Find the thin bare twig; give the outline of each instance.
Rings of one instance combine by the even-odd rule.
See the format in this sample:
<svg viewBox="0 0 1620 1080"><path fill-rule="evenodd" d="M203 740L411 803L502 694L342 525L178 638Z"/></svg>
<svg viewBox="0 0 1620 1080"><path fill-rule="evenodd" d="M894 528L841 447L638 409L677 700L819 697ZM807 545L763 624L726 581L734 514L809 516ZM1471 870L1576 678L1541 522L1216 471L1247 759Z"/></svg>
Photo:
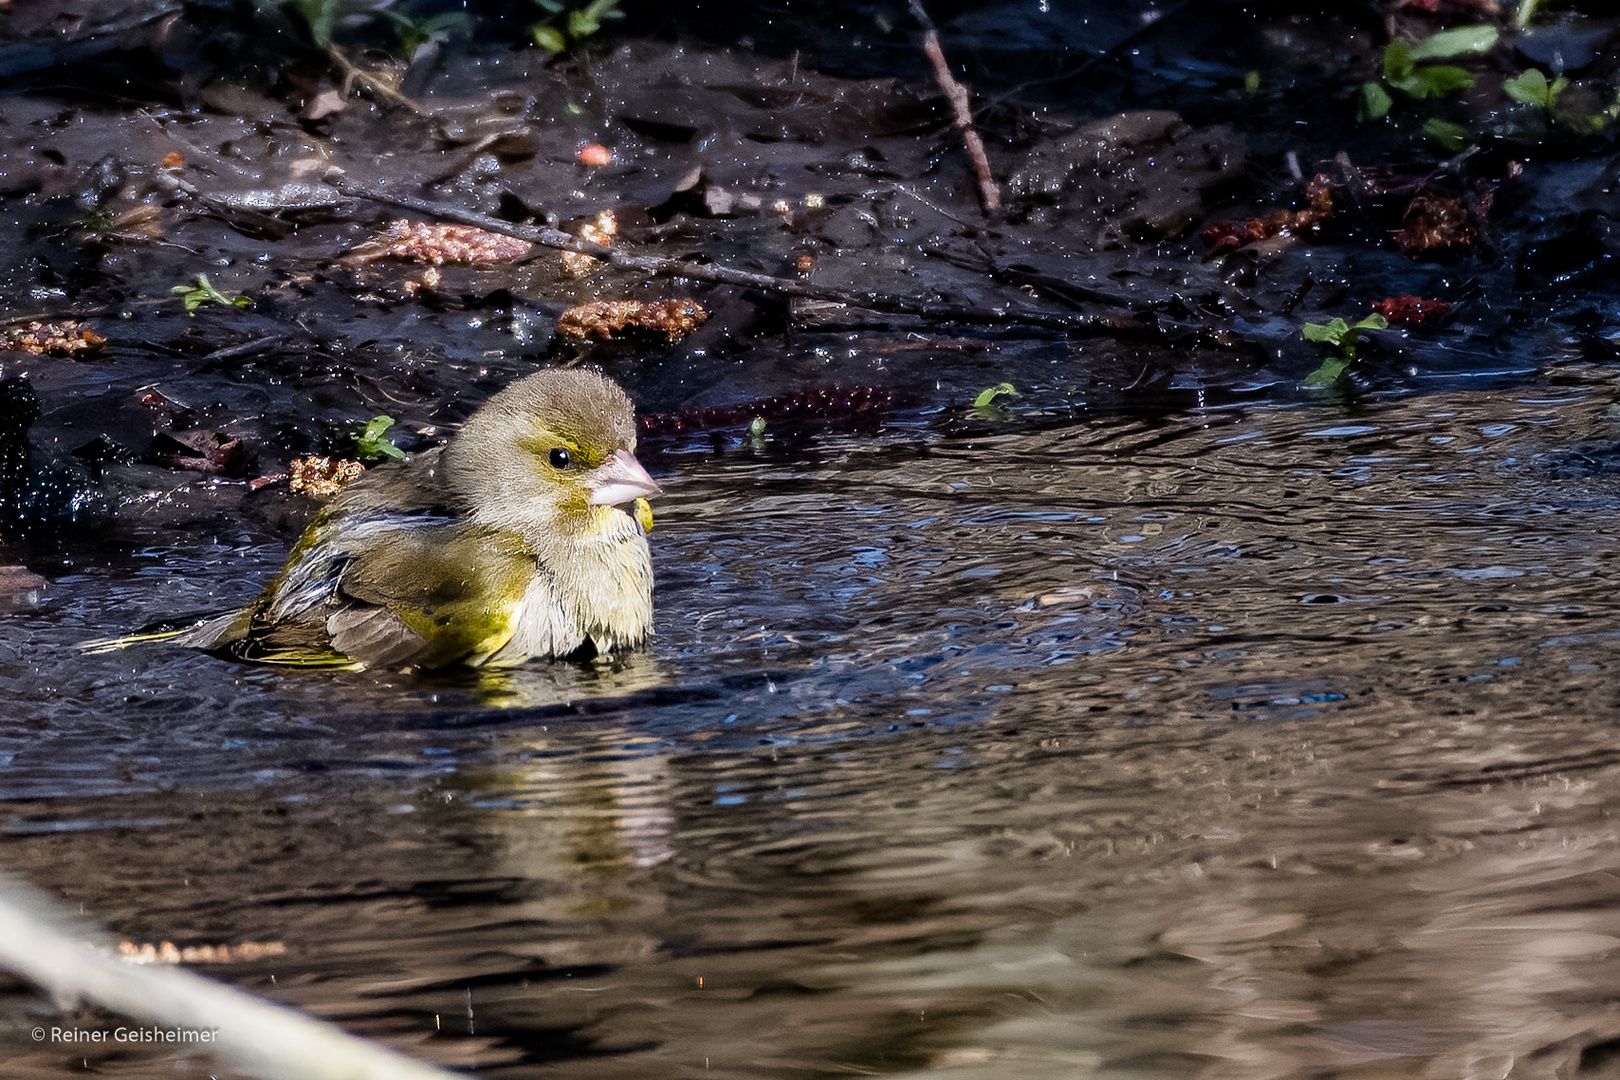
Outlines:
<svg viewBox="0 0 1620 1080"><path fill-rule="evenodd" d="M978 308L942 301L918 299L873 291L858 291L730 268L723 265L637 254L578 238L556 229L518 225L479 213L394 192L378 190L339 176L329 176L326 181L340 193L521 239L545 247L587 255L622 269L659 277L682 278L761 290L780 295L816 299L857 308L969 325L1034 327L1065 332L1074 336L1125 337L1180 342L1189 335L1165 329L1154 322L1119 314L1096 315L1043 312L1010 305L992 309Z"/></svg>
<svg viewBox="0 0 1620 1080"><path fill-rule="evenodd" d="M923 48L933 66L937 80L952 106L955 125L962 133L966 148L972 161L985 211L992 214L1000 209L1001 199L999 187L992 174L982 139L974 126L969 92L953 76L943 52L936 27L920 0L908 0L911 13L924 30Z"/></svg>

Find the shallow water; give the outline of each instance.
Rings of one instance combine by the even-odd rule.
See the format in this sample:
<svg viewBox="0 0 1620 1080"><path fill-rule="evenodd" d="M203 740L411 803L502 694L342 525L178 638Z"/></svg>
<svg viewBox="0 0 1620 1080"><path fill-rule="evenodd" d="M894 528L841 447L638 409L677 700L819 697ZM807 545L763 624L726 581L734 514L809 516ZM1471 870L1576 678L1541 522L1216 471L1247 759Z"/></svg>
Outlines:
<svg viewBox="0 0 1620 1080"><path fill-rule="evenodd" d="M1600 1076L1620 1059L1620 831L1620 754L1614 735L1620 620L1613 532L1620 499L1612 373L1571 365L1527 386L1344 403L1248 404L1155 417L1069 415L1034 391L1004 417L906 412L875 434L672 446L652 458L669 494L657 508L657 641L620 665L544 665L483 679L249 669L165 647L80 659L71 645L163 614L245 599L278 564L283 547L263 534L192 536L117 557L80 553L35 607L0 616L1 862L133 942L284 942L285 956L204 970L431 1059L509 1077L940 1075L969 1077ZM33 1023L92 1020L12 989L0 1040L10 1076L176 1075L174 1059L31 1043Z"/></svg>

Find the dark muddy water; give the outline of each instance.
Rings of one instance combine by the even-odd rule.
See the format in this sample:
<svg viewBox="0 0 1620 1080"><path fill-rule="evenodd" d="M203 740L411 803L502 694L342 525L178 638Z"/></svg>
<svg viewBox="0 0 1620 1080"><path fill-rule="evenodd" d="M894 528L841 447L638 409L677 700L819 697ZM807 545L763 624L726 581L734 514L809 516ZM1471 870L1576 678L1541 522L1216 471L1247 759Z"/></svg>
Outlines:
<svg viewBox="0 0 1620 1080"><path fill-rule="evenodd" d="M1616 711L1620 574L1612 541L1620 499L1612 373L1577 365L1520 387L1369 401L1195 409L1160 419L1066 419L1037 409L952 429L926 413L899 413L877 434L662 452L656 642L615 666L545 665L478 680L252 670L166 647L80 659L75 641L173 611L246 598L282 558L280 543L247 534L87 561L0 621L4 863L135 942L284 942L285 955L216 970L230 980L430 1059L512 1077L939 1075L968 1077L1557 1076L1607 1074L1620 1046ZM67 1017L18 987L4 999L7 1075L207 1076L207 1062L33 1045L26 1029Z"/></svg>

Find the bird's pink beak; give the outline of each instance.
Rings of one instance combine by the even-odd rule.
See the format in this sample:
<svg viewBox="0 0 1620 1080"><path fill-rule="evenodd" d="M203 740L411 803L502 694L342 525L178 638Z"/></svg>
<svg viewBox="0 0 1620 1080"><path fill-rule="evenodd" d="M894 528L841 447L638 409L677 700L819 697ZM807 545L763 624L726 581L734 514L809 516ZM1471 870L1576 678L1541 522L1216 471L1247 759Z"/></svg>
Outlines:
<svg viewBox="0 0 1620 1080"><path fill-rule="evenodd" d="M587 475L586 479L591 493L588 500L590 504L614 506L640 498L649 498L661 494L661 489L631 452L619 448L607 461Z"/></svg>

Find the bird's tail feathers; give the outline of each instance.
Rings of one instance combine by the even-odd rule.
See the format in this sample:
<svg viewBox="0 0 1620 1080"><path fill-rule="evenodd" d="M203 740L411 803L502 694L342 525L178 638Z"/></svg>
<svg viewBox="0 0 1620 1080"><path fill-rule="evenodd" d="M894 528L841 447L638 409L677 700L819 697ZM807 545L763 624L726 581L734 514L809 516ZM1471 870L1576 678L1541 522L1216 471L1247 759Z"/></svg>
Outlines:
<svg viewBox="0 0 1620 1080"><path fill-rule="evenodd" d="M111 638L97 639L80 643L79 649L82 655L100 655L123 650L138 645L157 642L169 642L183 646L205 649L215 648L231 638L239 621L247 614L241 610L200 618L187 625L177 626L168 621L151 625L131 634Z"/></svg>

